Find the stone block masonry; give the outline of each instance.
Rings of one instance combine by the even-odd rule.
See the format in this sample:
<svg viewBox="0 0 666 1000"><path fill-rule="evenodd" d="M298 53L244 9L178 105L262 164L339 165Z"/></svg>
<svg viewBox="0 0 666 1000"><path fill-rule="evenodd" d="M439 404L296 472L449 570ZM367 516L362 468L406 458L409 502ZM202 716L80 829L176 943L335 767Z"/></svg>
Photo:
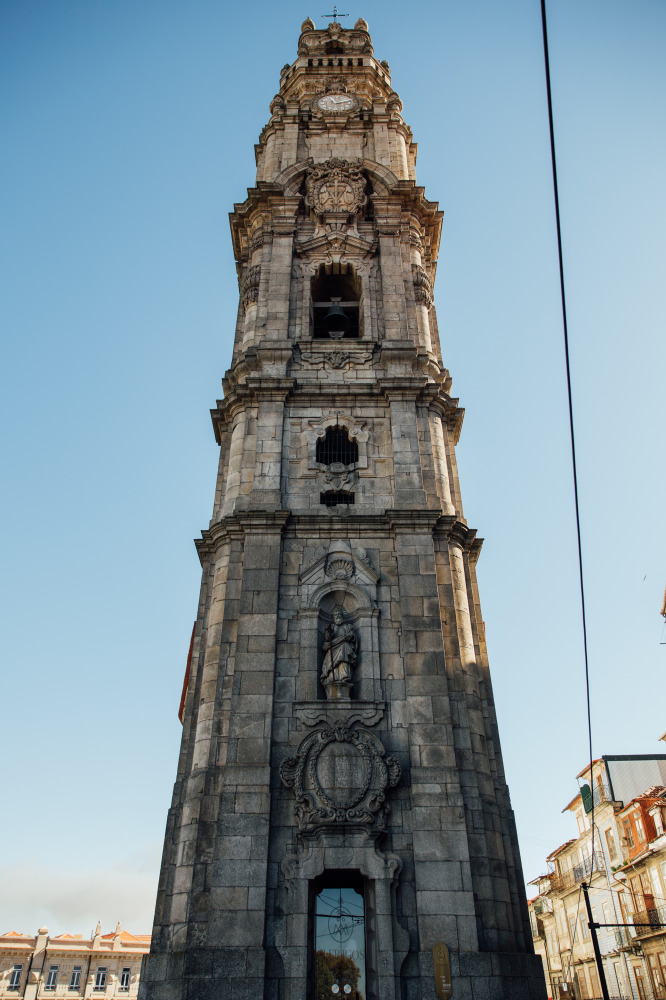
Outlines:
<svg viewBox="0 0 666 1000"><path fill-rule="evenodd" d="M303 23L296 60L284 69L257 147L257 183L231 214L232 239L239 273L239 310L232 360L211 418L221 451L213 516L197 545L204 573L183 717L183 741L166 834L151 951L145 962L140 995L145 1000L195 1000L222 996L237 1000L435 1000L433 946L444 943L450 951L454 998L544 1000L543 975L532 950L513 816L503 772L476 582L480 542L463 517L455 454L463 416L442 358L432 297L443 214L415 183L416 148L386 63L376 61L365 20L348 29L335 22L318 31L309 19Z"/></svg>

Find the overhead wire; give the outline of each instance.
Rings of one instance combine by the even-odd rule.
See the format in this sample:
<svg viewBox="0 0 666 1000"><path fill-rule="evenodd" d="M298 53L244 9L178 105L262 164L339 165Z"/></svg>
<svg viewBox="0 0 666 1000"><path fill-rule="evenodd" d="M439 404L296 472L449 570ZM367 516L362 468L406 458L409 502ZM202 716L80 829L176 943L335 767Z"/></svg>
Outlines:
<svg viewBox="0 0 666 1000"><path fill-rule="evenodd" d="M553 113L545 0L540 0L546 82L551 158L558 252L561 303L563 326L566 377L575 508L579 579L582 622L589 757L590 767L591 809L591 829L595 830L594 815L594 794L592 768L593 756L589 665L581 534L579 498L572 393L569 343L562 242ZM592 856L594 856L594 837L592 837Z"/></svg>

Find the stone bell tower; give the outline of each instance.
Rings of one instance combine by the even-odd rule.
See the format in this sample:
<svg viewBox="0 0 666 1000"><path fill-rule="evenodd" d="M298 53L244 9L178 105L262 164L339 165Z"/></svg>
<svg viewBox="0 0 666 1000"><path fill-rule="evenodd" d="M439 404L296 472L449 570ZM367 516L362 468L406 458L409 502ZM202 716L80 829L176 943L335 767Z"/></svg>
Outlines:
<svg viewBox="0 0 666 1000"><path fill-rule="evenodd" d="M376 61L365 20L348 30L336 22L319 31L309 19L303 23L296 61L285 67L256 149L257 182L230 216L241 293L232 359L212 420L221 455L213 515L197 546L204 574L184 702L182 747L166 835L151 953L144 966L140 995L147 1000L245 1000L424 1000L436 997L545 998L542 969L532 950L515 829L502 765L475 574L480 542L464 518L454 454L463 418L442 360L432 294L443 215L415 180L416 149L386 62Z"/></svg>

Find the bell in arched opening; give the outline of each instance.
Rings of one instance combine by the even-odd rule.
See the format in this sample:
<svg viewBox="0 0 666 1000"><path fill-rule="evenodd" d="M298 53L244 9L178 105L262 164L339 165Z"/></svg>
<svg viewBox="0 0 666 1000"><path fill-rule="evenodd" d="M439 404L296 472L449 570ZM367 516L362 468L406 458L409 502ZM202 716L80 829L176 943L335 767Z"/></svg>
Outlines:
<svg viewBox="0 0 666 1000"><path fill-rule="evenodd" d="M343 339L349 331L352 325L351 319L345 312L340 304L342 297L331 297L332 304L328 311L321 321L321 326L322 330L327 331L329 338L336 340Z"/></svg>
<svg viewBox="0 0 666 1000"><path fill-rule="evenodd" d="M360 326L360 282L348 264L322 264L312 282L312 318L314 339L356 339L361 335Z"/></svg>

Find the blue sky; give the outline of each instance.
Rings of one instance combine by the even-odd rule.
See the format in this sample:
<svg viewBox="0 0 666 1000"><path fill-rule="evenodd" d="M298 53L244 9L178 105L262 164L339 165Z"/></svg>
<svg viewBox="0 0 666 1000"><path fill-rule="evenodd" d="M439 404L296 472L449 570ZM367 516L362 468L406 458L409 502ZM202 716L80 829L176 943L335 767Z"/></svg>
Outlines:
<svg viewBox="0 0 666 1000"><path fill-rule="evenodd" d="M176 714L200 580L193 540L211 516L217 452L208 413L229 363L238 292L226 214L254 182L254 150L284 63L294 60L301 20L327 11L294 3L233 5L214 0L5 0L0 9L0 90L2 94L2 401L6 482L1 495L3 534L3 803L0 929L87 932L100 918L108 930L119 919L134 932L150 931L159 855L181 734ZM418 180L446 212L435 293L445 361L467 415L458 452L466 516L485 541L478 571L503 748L527 879L543 871L545 854L575 832L570 816L561 816L588 754L563 351L538 0L372 3L347 11L368 20L377 57L387 60L419 147ZM659 611L664 587L664 323L666 9L661 1L559 0L548 8L578 454L596 754L666 752L663 683L666 649Z"/></svg>

